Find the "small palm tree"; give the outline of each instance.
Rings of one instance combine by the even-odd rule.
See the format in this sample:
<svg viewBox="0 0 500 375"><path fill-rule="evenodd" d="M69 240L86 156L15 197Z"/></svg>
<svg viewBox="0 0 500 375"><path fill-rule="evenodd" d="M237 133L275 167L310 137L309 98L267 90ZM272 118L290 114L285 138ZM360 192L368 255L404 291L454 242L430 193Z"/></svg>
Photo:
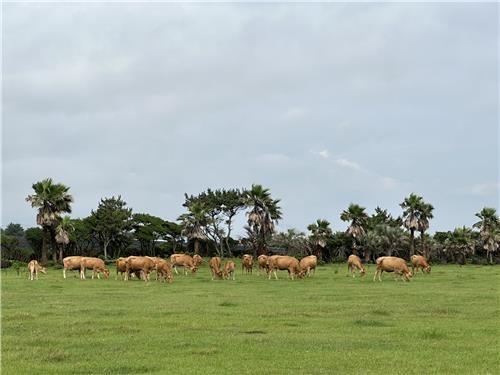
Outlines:
<svg viewBox="0 0 500 375"><path fill-rule="evenodd" d="M26 201L31 203L31 206L38 209L36 220L38 225L41 225L43 229L43 237L41 263L47 265L47 247L49 240L49 236L51 231L58 222L62 213L71 213L71 204L74 200L68 192L70 188L62 184L55 184L50 177L44 180L34 183L32 187L35 193L26 197Z"/></svg>
<svg viewBox="0 0 500 375"><path fill-rule="evenodd" d="M343 221L349 221L350 224L346 231L347 234L352 237L352 248L353 254L358 255L356 244L356 240L362 236L365 232L364 226L367 224L368 216L365 211L365 208L360 206L356 204L351 203L348 208L341 213L340 218Z"/></svg>
<svg viewBox="0 0 500 375"><path fill-rule="evenodd" d="M445 247L444 251L451 253L454 259L459 258L461 264L465 264L467 255L473 253L474 249L474 240L472 235L473 233L471 229L464 226L465 227L460 228L456 228L449 236L445 241Z"/></svg>
<svg viewBox="0 0 500 375"><path fill-rule="evenodd" d="M481 220L472 226L478 229L479 227L481 239L483 243L483 247L486 251L488 260L490 264L493 263L493 259L492 255L499 247L500 225L500 221L496 213L496 209L494 208L484 207L480 212L475 215Z"/></svg>
<svg viewBox="0 0 500 375"><path fill-rule="evenodd" d="M56 226L55 233L55 237L56 243L60 244L59 253L59 262L62 264L65 245L67 245L70 241L70 235L75 229L69 216L65 216L58 222L60 223Z"/></svg>
<svg viewBox="0 0 500 375"><path fill-rule="evenodd" d="M410 251L410 256L413 256L415 252L414 235L415 231L419 229L419 217L423 201L422 197L415 195L417 194L412 193L409 197L405 198L403 202L399 205L403 210L403 226L410 231L411 244Z"/></svg>
<svg viewBox="0 0 500 375"><path fill-rule="evenodd" d="M251 208L249 212L247 212L247 222L250 229L256 236L258 239L257 247L254 251L254 255L266 253L267 245L267 238L275 231L275 225L282 217L281 209L279 205L280 200L276 200L272 198L269 189L263 188L262 185L254 184L250 190L246 191L244 198L244 202L247 207Z"/></svg>
<svg viewBox="0 0 500 375"><path fill-rule="evenodd" d="M308 225L307 229L311 232L310 239L317 248L318 249L317 254L318 258L321 259L328 240L332 235L332 230L328 221L323 219L318 219L315 223Z"/></svg>
<svg viewBox="0 0 500 375"><path fill-rule="evenodd" d="M178 218L182 223L183 228L181 234L189 239L187 240L194 240L194 250L195 254L199 254L200 240L206 240L207 238L205 231L206 226L209 224L209 218L206 209L202 203L197 201L193 201L193 202L187 205L188 213L183 214Z"/></svg>

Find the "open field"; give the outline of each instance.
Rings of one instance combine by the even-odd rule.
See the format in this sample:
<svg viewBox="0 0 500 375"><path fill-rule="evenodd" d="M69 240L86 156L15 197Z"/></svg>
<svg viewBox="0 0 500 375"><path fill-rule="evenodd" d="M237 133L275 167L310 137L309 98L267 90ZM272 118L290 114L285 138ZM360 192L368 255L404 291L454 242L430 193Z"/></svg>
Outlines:
<svg viewBox="0 0 500 375"><path fill-rule="evenodd" d="M196 276L177 276L172 285L134 280L128 282L116 281L112 270L110 279L80 281L73 272L67 280L62 279L62 270L51 269L36 282L31 282L12 271L2 271L2 374L268 374L499 374L500 328L500 266L434 266L431 275L419 275L409 283L395 282L391 274L384 274L384 282L372 282L374 266L369 267L365 280L346 277L346 265L321 266L314 277L304 280L287 281L285 272L280 273L280 280L269 281L263 277L242 275L239 267L235 281L211 281L206 262Z"/></svg>

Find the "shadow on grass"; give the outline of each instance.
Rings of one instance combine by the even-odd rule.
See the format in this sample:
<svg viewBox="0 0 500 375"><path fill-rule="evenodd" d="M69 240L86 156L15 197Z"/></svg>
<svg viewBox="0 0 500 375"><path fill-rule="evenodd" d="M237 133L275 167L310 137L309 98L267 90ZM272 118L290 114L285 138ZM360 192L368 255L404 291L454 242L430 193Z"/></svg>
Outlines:
<svg viewBox="0 0 500 375"><path fill-rule="evenodd" d="M353 324L358 326L367 327L389 327L390 325L384 322L376 320L362 319L358 319L354 321L353 320Z"/></svg>

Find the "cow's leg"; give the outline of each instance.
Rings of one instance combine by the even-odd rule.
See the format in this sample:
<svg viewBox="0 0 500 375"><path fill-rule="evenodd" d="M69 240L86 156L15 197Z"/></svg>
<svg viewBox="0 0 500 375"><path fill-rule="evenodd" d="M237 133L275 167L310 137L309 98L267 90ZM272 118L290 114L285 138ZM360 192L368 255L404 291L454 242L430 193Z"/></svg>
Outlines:
<svg viewBox="0 0 500 375"><path fill-rule="evenodd" d="M176 274L178 275L178 271L176 266L174 264L173 268Z"/></svg>
<svg viewBox="0 0 500 375"><path fill-rule="evenodd" d="M63 268L63 278L66 279L66 268Z"/></svg>
<svg viewBox="0 0 500 375"><path fill-rule="evenodd" d="M100 278L100 271L98 270L96 271L97 277L99 280Z"/></svg>

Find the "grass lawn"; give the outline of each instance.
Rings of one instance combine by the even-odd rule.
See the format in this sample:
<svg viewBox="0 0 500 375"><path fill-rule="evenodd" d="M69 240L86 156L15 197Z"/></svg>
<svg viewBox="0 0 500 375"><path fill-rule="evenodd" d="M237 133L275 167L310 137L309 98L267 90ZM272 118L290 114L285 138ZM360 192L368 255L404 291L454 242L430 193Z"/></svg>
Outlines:
<svg viewBox="0 0 500 375"><path fill-rule="evenodd" d="M67 374L500 374L500 266L433 266L431 275L418 275L409 283L395 282L392 274L384 274L384 282L371 282L375 267L369 266L364 280L346 277L347 265L331 265L320 267L311 279L290 281L284 272L279 273L280 280L270 280L256 275L242 275L239 267L235 281L211 281L206 262L196 276L176 276L173 284L115 280L113 269L109 280L78 280L74 272L64 281L61 270L51 269L34 283L10 270L3 270L1 283L2 375Z"/></svg>

